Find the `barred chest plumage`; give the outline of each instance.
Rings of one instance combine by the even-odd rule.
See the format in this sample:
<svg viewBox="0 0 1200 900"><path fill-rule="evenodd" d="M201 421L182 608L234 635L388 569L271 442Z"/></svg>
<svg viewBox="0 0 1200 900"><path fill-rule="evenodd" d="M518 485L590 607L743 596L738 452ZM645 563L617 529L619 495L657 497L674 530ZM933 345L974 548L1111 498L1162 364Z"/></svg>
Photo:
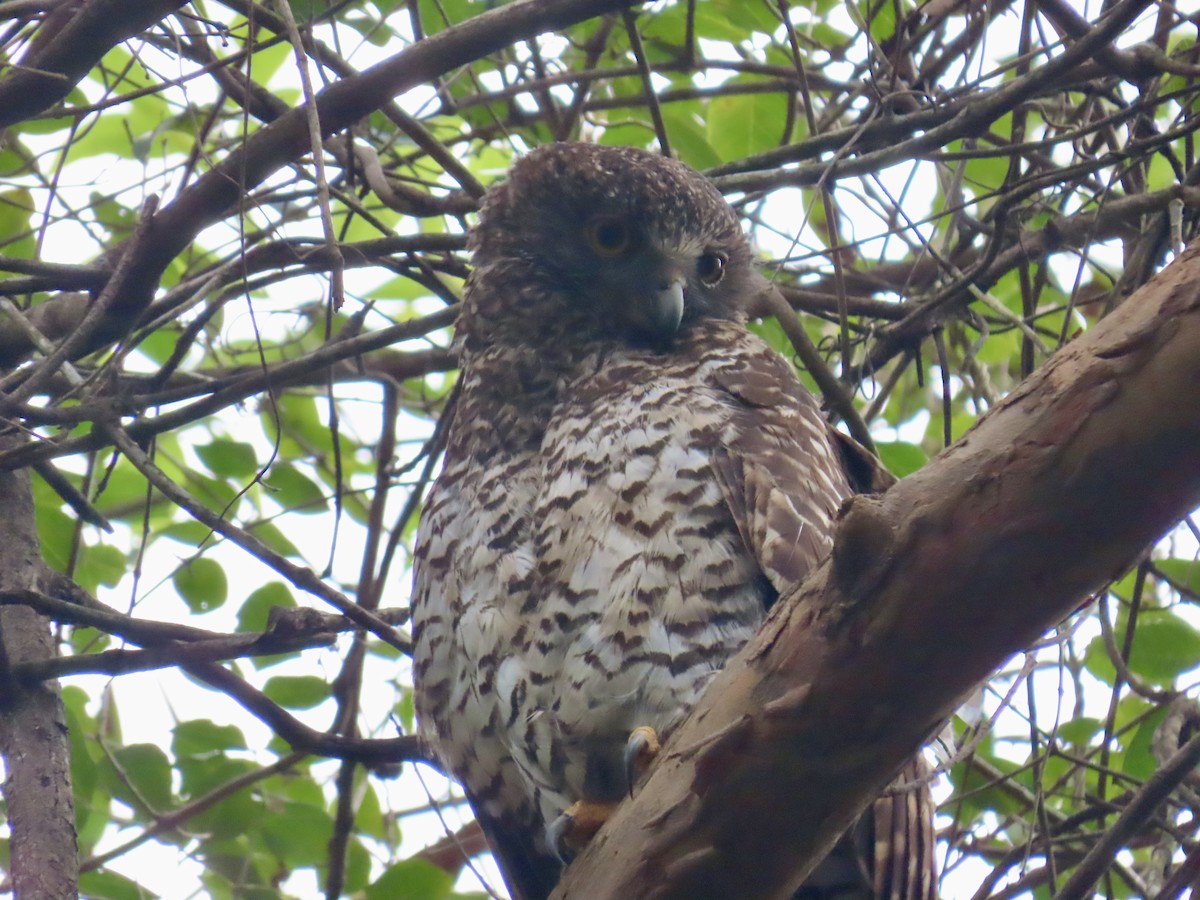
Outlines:
<svg viewBox="0 0 1200 900"><path fill-rule="evenodd" d="M837 474L816 406L796 387L776 415L778 436L768 427L742 435L747 398L729 390L757 371L774 355L738 323L714 322L697 329L694 354L684 346L669 356L630 350L584 362L565 389L509 399L526 405L519 421L544 423L540 442L504 431L505 413L488 400L486 419L476 417L474 393L487 375L467 370L447 462L422 519L418 550L428 585L417 584L414 661L421 719L451 772L469 785L475 801L498 817L520 808L531 821L550 822L576 799L617 799L628 790L620 757L631 729L648 724L664 735L692 705L711 677L756 629L775 590L759 568L722 490L718 471L727 448L752 440L768 452L775 439L811 441L816 463ZM814 482L813 521L828 522L848 487ZM810 534L803 565L825 552L828 538Z"/></svg>

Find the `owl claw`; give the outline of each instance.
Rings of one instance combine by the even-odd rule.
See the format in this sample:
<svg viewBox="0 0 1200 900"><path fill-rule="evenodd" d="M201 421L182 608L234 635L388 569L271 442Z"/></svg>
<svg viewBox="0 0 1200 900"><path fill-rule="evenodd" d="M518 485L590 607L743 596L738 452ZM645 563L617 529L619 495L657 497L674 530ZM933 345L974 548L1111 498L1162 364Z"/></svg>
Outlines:
<svg viewBox="0 0 1200 900"><path fill-rule="evenodd" d="M624 765L629 793L632 797L635 783L647 770L650 764L661 750L661 744L654 727L642 725L631 731L624 753Z"/></svg>
<svg viewBox="0 0 1200 900"><path fill-rule="evenodd" d="M546 840L550 849L564 866L569 863L575 852L568 847L568 835L572 828L574 819L571 810L574 806L565 811L548 824L546 830Z"/></svg>
<svg viewBox="0 0 1200 900"><path fill-rule="evenodd" d="M547 826L546 835L547 842L552 850L565 865L579 852L584 848L616 808L616 804L581 800L572 805Z"/></svg>

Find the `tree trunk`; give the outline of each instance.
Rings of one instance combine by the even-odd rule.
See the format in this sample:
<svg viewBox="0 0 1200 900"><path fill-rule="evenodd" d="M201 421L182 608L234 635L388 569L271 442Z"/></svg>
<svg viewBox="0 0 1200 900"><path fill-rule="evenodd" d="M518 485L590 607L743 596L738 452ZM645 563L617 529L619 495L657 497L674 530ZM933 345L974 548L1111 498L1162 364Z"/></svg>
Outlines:
<svg viewBox="0 0 1200 900"><path fill-rule="evenodd" d="M57 652L49 621L26 606L0 606L0 750L7 770L3 790L11 836L9 876L16 900L67 900L78 896L78 865L67 725L57 680L26 686L14 684L6 675L10 665L53 657ZM38 589L42 567L29 478L25 471L0 472L0 507L4 512L4 538L0 542L0 590Z"/></svg>

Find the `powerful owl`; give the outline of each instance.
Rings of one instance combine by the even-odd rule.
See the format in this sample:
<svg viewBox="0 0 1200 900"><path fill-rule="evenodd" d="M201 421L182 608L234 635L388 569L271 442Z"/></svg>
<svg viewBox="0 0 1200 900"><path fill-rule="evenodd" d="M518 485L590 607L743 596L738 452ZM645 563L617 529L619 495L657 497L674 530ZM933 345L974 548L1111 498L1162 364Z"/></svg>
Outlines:
<svg viewBox="0 0 1200 900"><path fill-rule="evenodd" d="M428 498L417 539L413 609L417 717L431 749L467 792L515 898L545 898L557 881L573 803L610 804L627 795L640 752L671 732L722 666L757 630L773 600L812 569L830 549L834 513L870 469L856 445L829 428L790 364L745 328L745 307L769 285L757 271L736 214L706 178L679 162L637 149L564 142L539 148L517 161L506 180L488 192L470 242L474 260L455 334L462 374L441 472ZM930 897L932 840L927 792L921 787L880 802L803 890L811 897Z"/></svg>

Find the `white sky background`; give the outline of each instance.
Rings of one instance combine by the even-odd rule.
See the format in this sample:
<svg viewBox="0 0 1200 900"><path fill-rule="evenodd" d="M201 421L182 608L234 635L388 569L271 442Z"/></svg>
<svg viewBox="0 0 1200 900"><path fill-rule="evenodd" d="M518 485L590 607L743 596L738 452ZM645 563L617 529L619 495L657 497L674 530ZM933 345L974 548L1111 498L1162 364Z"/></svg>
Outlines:
<svg viewBox="0 0 1200 900"><path fill-rule="evenodd" d="M179 720L206 717L240 726L251 748L266 746L272 732L225 698L193 683L173 669L109 679L94 676L69 679L97 698L105 688L112 691L125 742L170 746L172 726ZM234 631L239 601L261 585L279 577L241 551L223 544L205 554L223 564L230 578L231 602L204 617L194 617L174 592L170 576L196 549L180 544L173 557L161 541L147 557L137 594L129 580L100 598L117 610L126 610L135 599L139 616L198 625L216 630ZM109 865L167 899L205 896L198 881L201 865L170 846L149 842ZM143 168L127 160L99 158L74 163L66 169L57 191L76 209L87 205L90 192L143 181ZM363 699L365 721L382 726L377 736L392 736L387 724L396 697L388 683L398 677L393 664L368 655L365 683L381 686ZM285 519L283 529L315 568L320 568L330 555L331 516ZM344 516L333 558L334 582L351 585L357 578L363 546L362 530ZM1072 718L1075 702L1069 681L1059 683L1052 670L1035 679L1039 719ZM306 652L300 660L266 669L261 678L281 674L317 674L331 680L338 674L348 639L343 638L336 649ZM80 262L79 248L94 246L90 237L79 225L60 220L47 231L46 260ZM362 404L341 403L342 427L368 439L378 433L379 392L373 386L361 385ZM1004 13L990 31L986 56L970 62L975 74L988 70L1015 45L1020 4ZM775 194L764 213L786 233L801 234L800 248L821 243L803 227L798 192ZM427 804L426 791L409 765L404 776L394 782L374 782L387 793L385 810L419 809ZM435 814L426 812L402 818L404 853L413 853L445 833ZM271 449L261 437L257 411L249 407L222 413L223 428L237 440L258 440L259 459L266 459ZM373 288L394 276L389 272L346 271L347 296L370 297ZM971 895L986 870L966 867L947 884L948 897ZM346 56L360 69L401 49L398 45L380 48L365 43ZM879 439L920 441L929 419L924 413L896 433L877 428ZM406 566L395 566L385 605L406 604L409 574ZM1022 689L1011 712L998 722L999 731L1028 736L1028 725L1019 718L1026 705ZM865 205L856 214L853 202L841 204L859 235L877 232L880 226ZM285 886L291 895L305 898L321 896L315 877L309 871L292 878ZM879 179L895 194L902 193L913 168L905 164L879 174ZM251 335L248 309L230 304L226 327L231 334ZM274 307L276 315L293 315L300 281L291 279ZM920 195L937 197L932 165L924 164L914 174ZM1099 685L1096 695L1081 698L1084 707L1101 716L1108 707L1108 688ZM1078 261L1065 255L1055 262L1061 285L1074 283ZM902 255L907 248L868 242L860 248L864 257ZM325 728L333 712L332 702L300 715L311 725ZM423 768L425 785L439 798L449 797L446 780ZM237 238L227 225L207 231L201 241L214 246ZM269 336L272 330L270 304L254 300L257 325ZM759 242L771 256L786 255L794 249L764 233ZM176 99L203 100L211 82L201 78ZM412 418L400 436L423 439L430 423ZM114 829L97 852L124 842L139 831ZM417 114L430 92L421 88L400 99ZM316 220L288 228L290 234L319 237L320 227ZM312 276L311 293L301 302L317 302L328 289L324 279ZM849 33L855 28L844 6L830 14L836 25ZM293 69L285 65L273 88L296 87ZM1186 534L1173 556L1195 556L1195 542ZM1120 268L1119 248L1092 250L1098 258L1108 254L1114 269ZM118 525L117 546L130 546L137 537ZM1090 21L1099 11L1099 2L1076 5ZM1145 39L1149 25L1126 36L1123 46ZM150 182L167 202L175 185ZM444 811L451 829L462 823L455 808ZM504 893L494 869L485 875L497 893ZM479 888L469 873L459 882L462 889ZM984 709L996 708L998 697L984 696ZM332 781L337 762L323 763ZM357 36L348 29L341 29L343 42ZM1043 654L1050 663L1058 658L1052 648ZM930 392L937 390L938 378L930 374ZM49 135L46 146L57 144L61 135ZM430 300L429 311L440 308L440 301ZM136 206L140 198L120 198ZM301 604L318 602L298 595ZM172 62L160 63L169 75Z"/></svg>

